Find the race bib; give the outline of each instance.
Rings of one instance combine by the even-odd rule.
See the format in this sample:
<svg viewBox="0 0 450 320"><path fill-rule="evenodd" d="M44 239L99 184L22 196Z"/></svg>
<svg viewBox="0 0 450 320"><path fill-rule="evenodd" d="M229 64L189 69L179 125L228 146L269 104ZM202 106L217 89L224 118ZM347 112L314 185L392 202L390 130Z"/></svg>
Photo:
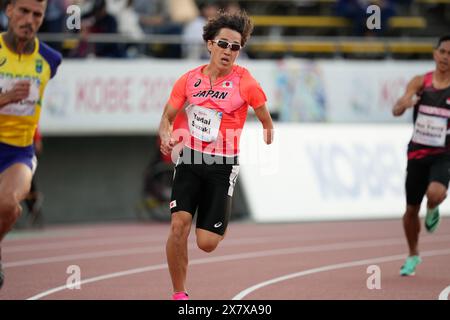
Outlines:
<svg viewBox="0 0 450 320"><path fill-rule="evenodd" d="M186 109L186 113L188 117L189 126L190 134L194 137L202 141L207 142L211 142L217 139L222 118L222 112L211 109L206 108L190 104Z"/></svg>
<svg viewBox="0 0 450 320"><path fill-rule="evenodd" d="M436 147L441 147L445 146L446 137L447 131L447 123L448 119L446 118L431 116L419 113L414 127L414 132L413 136L412 141L419 144Z"/></svg>
<svg viewBox="0 0 450 320"><path fill-rule="evenodd" d="M35 112L35 107L39 100L39 83L35 80L30 80L31 82L29 95L26 99L21 101L17 103L11 103L1 108L0 109L0 114L6 115L23 116L33 116ZM10 91L18 80L4 79L0 79L0 92L4 93L5 92Z"/></svg>

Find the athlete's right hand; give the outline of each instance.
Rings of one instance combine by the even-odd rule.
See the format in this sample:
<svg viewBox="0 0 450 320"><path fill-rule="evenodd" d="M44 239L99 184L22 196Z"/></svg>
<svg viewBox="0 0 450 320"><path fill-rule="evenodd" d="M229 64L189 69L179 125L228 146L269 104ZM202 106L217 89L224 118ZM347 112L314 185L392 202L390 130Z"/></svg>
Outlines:
<svg viewBox="0 0 450 320"><path fill-rule="evenodd" d="M20 80L22 81L18 81L14 84L13 88L5 93L7 96L10 103L16 103L21 101L25 99L29 96L30 92L30 88L31 84L30 81L26 80Z"/></svg>
<svg viewBox="0 0 450 320"><path fill-rule="evenodd" d="M172 151L173 147L177 144L176 143L175 139L172 138L170 134L165 134L160 136L161 141L160 150L163 155L169 155Z"/></svg>
<svg viewBox="0 0 450 320"><path fill-rule="evenodd" d="M411 97L405 96L401 97L397 102L394 107L392 112L394 116L399 116L403 114L407 109L413 107L416 103L418 99L415 95Z"/></svg>

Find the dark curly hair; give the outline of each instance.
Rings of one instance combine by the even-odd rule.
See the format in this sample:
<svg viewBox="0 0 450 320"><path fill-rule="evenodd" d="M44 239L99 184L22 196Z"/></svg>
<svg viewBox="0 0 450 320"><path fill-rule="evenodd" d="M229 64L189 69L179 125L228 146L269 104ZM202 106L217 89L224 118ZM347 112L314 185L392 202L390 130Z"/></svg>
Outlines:
<svg viewBox="0 0 450 320"><path fill-rule="evenodd" d="M218 34L222 28L227 28L236 31L240 33L242 37L241 46L244 46L253 30L253 24L245 11L239 11L233 14L227 12L223 10L219 10L217 15L213 18L209 20L203 29L203 38L206 43L209 40L213 40Z"/></svg>
<svg viewBox="0 0 450 320"><path fill-rule="evenodd" d="M448 35L447 35L440 37L438 41L436 49L437 48L439 48L442 42L449 41L450 41L450 34Z"/></svg>

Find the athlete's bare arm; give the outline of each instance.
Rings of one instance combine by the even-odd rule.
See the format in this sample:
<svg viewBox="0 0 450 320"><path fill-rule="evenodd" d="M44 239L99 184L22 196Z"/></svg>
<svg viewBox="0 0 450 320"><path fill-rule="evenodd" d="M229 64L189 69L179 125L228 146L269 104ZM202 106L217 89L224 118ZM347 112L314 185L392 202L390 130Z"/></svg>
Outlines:
<svg viewBox="0 0 450 320"><path fill-rule="evenodd" d="M414 106L415 102L415 96L422 88L424 79L424 75L420 75L414 77L408 84L405 92L403 96L397 101L392 110L393 115L397 117L402 115L407 109Z"/></svg>
<svg viewBox="0 0 450 320"><path fill-rule="evenodd" d="M11 103L16 103L25 99L29 96L30 90L30 82L26 80L22 80L17 82L10 91L5 92L0 94L0 108L1 108Z"/></svg>
<svg viewBox="0 0 450 320"><path fill-rule="evenodd" d="M257 108L255 108L255 113L262 125L264 130L264 137L263 137L266 144L271 144L273 141L274 130L273 129L273 124L271 116L265 104L264 105Z"/></svg>
<svg viewBox="0 0 450 320"><path fill-rule="evenodd" d="M172 137L173 123L176 116L178 112L178 110L169 104L166 104L163 113L161 120L159 129L159 133L161 144L160 150L164 155L168 155L172 150L176 143L176 140Z"/></svg>

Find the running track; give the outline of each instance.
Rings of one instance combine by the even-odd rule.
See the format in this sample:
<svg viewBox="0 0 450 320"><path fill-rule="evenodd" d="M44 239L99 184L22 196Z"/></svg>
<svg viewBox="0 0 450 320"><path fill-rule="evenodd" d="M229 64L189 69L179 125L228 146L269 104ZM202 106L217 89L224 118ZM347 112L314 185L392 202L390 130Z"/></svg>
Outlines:
<svg viewBox="0 0 450 320"><path fill-rule="evenodd" d="M406 245L400 220L272 224L232 223L229 227L227 237L213 253L207 254L195 247L195 240L191 234L189 251L190 259L187 287L193 300L210 299L294 300L307 299L425 299L448 299L450 291L450 219L442 219L439 229L434 235L428 235L422 227L420 246L423 262L418 268L416 276L407 278L398 276L399 268L406 256ZM165 243L169 225L163 224L134 224L129 223L80 226L50 227L41 231L26 232L16 231L8 235L3 244L3 262L7 281L0 293L0 300L24 299L168 299L171 294L171 286L165 258ZM379 266L381 274L381 289L367 289L367 279L372 275L366 272L369 265ZM68 268L74 265L79 266L81 273L80 289L69 289L66 285L69 275Z"/></svg>

